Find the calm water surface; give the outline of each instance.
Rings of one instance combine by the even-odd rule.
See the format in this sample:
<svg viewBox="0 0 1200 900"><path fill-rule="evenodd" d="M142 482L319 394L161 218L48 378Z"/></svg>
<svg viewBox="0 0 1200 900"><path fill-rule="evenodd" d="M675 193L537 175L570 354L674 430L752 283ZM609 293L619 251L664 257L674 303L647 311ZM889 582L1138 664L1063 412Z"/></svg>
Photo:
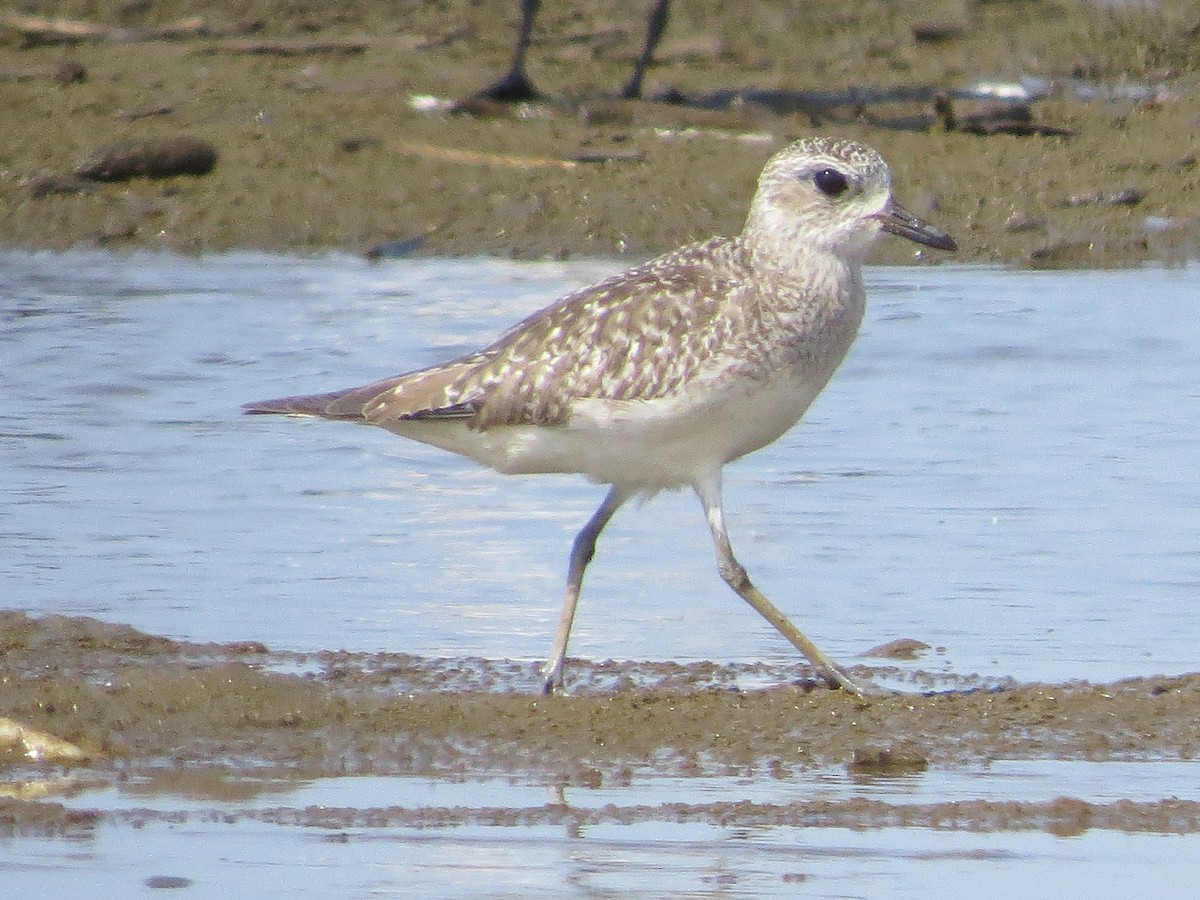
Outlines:
<svg viewBox="0 0 1200 900"><path fill-rule="evenodd" d="M0 466L0 603L30 611L86 614L189 640L260 640L277 649L401 650L417 654L540 659L550 644L571 539L604 491L572 476L505 477L379 430L334 423L240 416L242 401L358 384L474 349L527 312L615 267L610 264L532 264L488 260L399 262L376 267L345 256L306 258L236 255L205 257L78 255L0 255ZM1200 628L1194 615L1199 577L1200 279L1196 269L1050 273L941 268L873 270L869 318L850 357L800 427L772 446L728 468L727 503L735 548L764 589L829 652L847 661L880 642L911 636L945 650L921 664L954 672L1053 680L1192 671L1200 661ZM794 651L719 581L698 503L683 491L623 511L605 534L586 587L571 653L595 659L791 660Z"/></svg>
<svg viewBox="0 0 1200 900"><path fill-rule="evenodd" d="M346 256L299 258L244 254L204 257L0 253L0 606L38 613L85 614L188 640L259 640L276 649L396 650L422 655L541 659L550 645L570 541L604 491L575 477L506 478L376 429L239 415L242 401L354 385L465 353L556 296L619 268L616 263L538 264L485 260L416 260L374 265ZM1200 269L1031 273L974 268L871 269L869 315L853 352L801 426L771 447L727 468L726 503L735 548L762 588L830 654L849 663L874 644L914 637L939 649L911 666L950 673L1058 681L1193 671L1200 665L1199 583ZM85 849L47 840L0 844L0 874L32 887L75 886L86 871L99 896L138 890L142 876L200 870L188 896L218 895L232 882L261 895L368 896L413 891L482 896L565 894L757 895L800 888L814 896L964 896L1035 895L1048 877L1090 896L1132 895L1150 876L1169 887L1198 852L1197 838L1090 833L1069 839L1040 834L975 835L780 829L732 834L716 826L608 825L577 837L550 829L381 830L341 844L308 831L247 823L102 832ZM681 492L621 512L604 536L584 593L571 654L591 658L790 662L794 651L720 582L696 499ZM1141 772L1137 795L1197 797L1189 768ZM1057 781L1048 763L1001 781L1009 798ZM128 788L110 798L84 794L78 805L147 803ZM327 783L311 791L347 790L365 807L381 788ZM657 802L667 782L625 795L624 802ZM512 785L496 805L531 803ZM920 781L947 796L977 789ZM744 798L762 786L722 786ZM397 781L410 800L426 788Z"/></svg>

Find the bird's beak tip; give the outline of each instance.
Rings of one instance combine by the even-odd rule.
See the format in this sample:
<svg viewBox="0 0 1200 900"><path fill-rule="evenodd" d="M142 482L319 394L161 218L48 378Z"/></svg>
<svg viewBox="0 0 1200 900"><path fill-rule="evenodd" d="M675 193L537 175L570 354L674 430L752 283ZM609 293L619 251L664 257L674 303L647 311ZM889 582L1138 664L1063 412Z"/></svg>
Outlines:
<svg viewBox="0 0 1200 900"><path fill-rule="evenodd" d="M897 203L893 202L882 212L876 216L885 231L908 239L920 244L934 248L949 251L955 251L959 248L953 237L940 228L920 218Z"/></svg>

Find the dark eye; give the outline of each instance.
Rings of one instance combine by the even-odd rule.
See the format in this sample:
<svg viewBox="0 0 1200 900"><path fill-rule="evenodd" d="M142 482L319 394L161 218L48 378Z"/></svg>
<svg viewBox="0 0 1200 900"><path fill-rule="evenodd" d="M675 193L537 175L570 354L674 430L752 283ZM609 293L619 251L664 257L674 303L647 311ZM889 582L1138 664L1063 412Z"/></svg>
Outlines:
<svg viewBox="0 0 1200 900"><path fill-rule="evenodd" d="M824 194L831 197L837 197L844 193L849 187L846 177L839 171L827 168L816 172L813 178L814 185Z"/></svg>

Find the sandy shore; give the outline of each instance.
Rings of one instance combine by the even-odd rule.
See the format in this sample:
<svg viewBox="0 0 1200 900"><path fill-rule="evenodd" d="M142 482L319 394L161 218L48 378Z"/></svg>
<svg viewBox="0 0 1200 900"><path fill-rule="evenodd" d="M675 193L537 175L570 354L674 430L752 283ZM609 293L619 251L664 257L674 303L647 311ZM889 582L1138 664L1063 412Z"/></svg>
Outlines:
<svg viewBox="0 0 1200 900"><path fill-rule="evenodd" d="M865 140L891 160L901 199L954 233L963 247L956 261L1101 266L1195 254L1200 175L1197 157L1197 17L1192 3L1168 0L1154 6L1023 2L899 4L879 1L826 3L818 20L787 3L730 4L693 0L677 3L646 92L688 99L688 103L614 101L642 39L643 0L545 5L529 65L545 101L466 114L445 110L504 71L517 16L516 2L400 4L362 0L340 4L206 3L123 4L104 14L82 2L24 4L0 24L0 110L6 139L0 151L0 241L11 246L60 248L81 244L211 251L235 248L359 251L397 240L403 253L645 257L690 240L738 230L756 175L767 156L790 139L821 131ZM105 182L74 174L100 150L182 137L209 143L217 158L208 174ZM1023 80L1045 94L1002 110L961 96L971 85L1014 86ZM912 261L912 247L885 241L877 262ZM899 90L916 99L889 103Z"/></svg>

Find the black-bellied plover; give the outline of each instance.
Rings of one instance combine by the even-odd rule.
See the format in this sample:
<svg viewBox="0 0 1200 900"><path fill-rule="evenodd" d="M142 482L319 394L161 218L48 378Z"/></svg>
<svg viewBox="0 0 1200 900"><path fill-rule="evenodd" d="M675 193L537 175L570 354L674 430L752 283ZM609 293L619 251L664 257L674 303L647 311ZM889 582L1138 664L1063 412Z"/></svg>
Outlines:
<svg viewBox="0 0 1200 900"><path fill-rule="evenodd" d="M819 137L797 141L770 158L761 175L742 234L689 245L565 297L518 323L488 347L470 356L349 390L246 404L246 412L313 416L381 426L399 435L449 450L506 474L578 473L611 487L598 509L574 540L560 622L544 675L547 693L561 686L565 656L583 578L600 533L619 507L635 495L691 486L703 506L723 580L795 645L829 684L860 694L862 690L758 590L733 554L722 511L722 466L777 439L798 421L843 359L859 327L866 306L861 267L871 244L883 230L941 250L957 249L952 237L907 211L892 198L889 169L879 154L860 143Z"/></svg>

